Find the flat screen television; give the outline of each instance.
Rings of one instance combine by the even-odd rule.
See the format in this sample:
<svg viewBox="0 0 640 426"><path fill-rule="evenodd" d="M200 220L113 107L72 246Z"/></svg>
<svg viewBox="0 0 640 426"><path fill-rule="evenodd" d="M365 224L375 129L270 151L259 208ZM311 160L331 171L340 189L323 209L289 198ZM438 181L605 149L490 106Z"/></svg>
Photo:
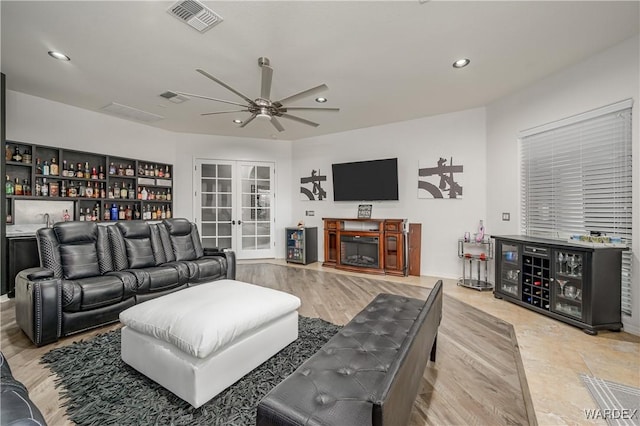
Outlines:
<svg viewBox="0 0 640 426"><path fill-rule="evenodd" d="M332 164L334 201L367 201L398 200L398 175L397 158L355 162Z"/></svg>

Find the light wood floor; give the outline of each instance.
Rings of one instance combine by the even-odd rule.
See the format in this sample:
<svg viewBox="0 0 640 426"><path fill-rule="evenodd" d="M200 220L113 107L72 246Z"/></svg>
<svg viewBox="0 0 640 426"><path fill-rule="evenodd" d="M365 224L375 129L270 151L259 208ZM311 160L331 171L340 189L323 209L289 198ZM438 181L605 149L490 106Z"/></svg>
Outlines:
<svg viewBox="0 0 640 426"><path fill-rule="evenodd" d="M512 424L536 424L535 418L517 343L512 326L452 297L445 296L436 363L429 363L425 371L422 389L415 403L411 421L411 425L453 425L470 424L489 425ZM345 324L381 291L426 299L430 289L417 285L408 285L379 277L360 274L338 274L331 270L317 271L312 269L269 264L244 263L238 266L238 279L296 294L302 301L300 312L304 316L319 317L337 324ZM39 364L39 358L50 349L104 332L119 326L113 325L60 340L55 344L39 348L33 346L16 325L12 300L1 305L0 345L16 377L28 387L31 396L51 425L68 424L49 370Z"/></svg>

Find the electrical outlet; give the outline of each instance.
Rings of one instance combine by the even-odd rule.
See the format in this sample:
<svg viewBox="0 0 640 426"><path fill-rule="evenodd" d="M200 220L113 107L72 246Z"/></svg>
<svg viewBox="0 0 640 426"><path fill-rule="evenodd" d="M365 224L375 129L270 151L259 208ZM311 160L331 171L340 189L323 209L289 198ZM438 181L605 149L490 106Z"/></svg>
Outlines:
<svg viewBox="0 0 640 426"><path fill-rule="evenodd" d="M314 216L315 212L313 211L307 210L305 213L306 216Z"/></svg>
<svg viewBox="0 0 640 426"><path fill-rule="evenodd" d="M506 212L503 212L502 215L502 220L505 221L510 221L510 213Z"/></svg>

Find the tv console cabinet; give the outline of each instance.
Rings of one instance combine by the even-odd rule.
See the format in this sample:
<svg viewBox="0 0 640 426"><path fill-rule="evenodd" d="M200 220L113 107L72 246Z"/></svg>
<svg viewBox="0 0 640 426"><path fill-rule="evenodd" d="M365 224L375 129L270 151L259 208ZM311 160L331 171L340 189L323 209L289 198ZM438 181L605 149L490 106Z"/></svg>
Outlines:
<svg viewBox="0 0 640 426"><path fill-rule="evenodd" d="M378 274L384 274L406 276L408 271L407 258L408 251L406 233L407 219L362 219L340 218L323 218L324 228L324 259L323 266L350 271Z"/></svg>

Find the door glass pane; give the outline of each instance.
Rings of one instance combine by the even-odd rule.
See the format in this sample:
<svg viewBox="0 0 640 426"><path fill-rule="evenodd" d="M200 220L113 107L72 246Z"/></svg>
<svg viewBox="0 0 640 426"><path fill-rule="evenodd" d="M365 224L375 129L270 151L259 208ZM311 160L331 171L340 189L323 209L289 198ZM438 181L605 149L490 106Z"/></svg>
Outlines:
<svg viewBox="0 0 640 426"><path fill-rule="evenodd" d="M216 238L211 238L203 237L202 240L202 244L204 248L214 248L218 247L217 244Z"/></svg>
<svg viewBox="0 0 640 426"><path fill-rule="evenodd" d="M257 240L257 248L260 249L269 249L270 247L270 237L258 237Z"/></svg>
<svg viewBox="0 0 640 426"><path fill-rule="evenodd" d="M207 193L214 192L215 190L216 181L213 179L202 179L201 184L202 182L201 189L202 193Z"/></svg>
<svg viewBox="0 0 640 426"><path fill-rule="evenodd" d="M232 239L230 238L219 238L218 241L218 246L220 249L227 248L231 248L232 246Z"/></svg>
<svg viewBox="0 0 640 426"><path fill-rule="evenodd" d="M254 250L257 248L255 240L255 237L242 237L242 249L245 250Z"/></svg>
<svg viewBox="0 0 640 426"><path fill-rule="evenodd" d="M215 201L215 195L213 194L202 194L201 199L201 205L204 207L214 207L216 206Z"/></svg>
<svg viewBox="0 0 640 426"><path fill-rule="evenodd" d="M206 177L216 177L216 165L212 164L203 164L201 170L202 170L201 175L203 178Z"/></svg>
<svg viewBox="0 0 640 426"><path fill-rule="evenodd" d="M232 181L229 179L219 179L218 182L218 192L222 192L231 193L232 191Z"/></svg>
<svg viewBox="0 0 640 426"><path fill-rule="evenodd" d="M257 168L256 166L257 172L257 176L255 176L259 179L265 179L269 180L270 178L270 167L266 166L258 166Z"/></svg>
<svg viewBox="0 0 640 426"><path fill-rule="evenodd" d="M231 179L232 177L232 166L230 165L218 165L218 176L221 178Z"/></svg>
<svg viewBox="0 0 640 426"><path fill-rule="evenodd" d="M203 223L202 228L203 232L202 230L203 235L210 236L216 236L216 226L215 224L207 223Z"/></svg>
<svg viewBox="0 0 640 426"><path fill-rule="evenodd" d="M202 208L201 211L202 216L202 220L203 222L208 221L215 221L216 219L216 209L210 208Z"/></svg>
<svg viewBox="0 0 640 426"><path fill-rule="evenodd" d="M219 236L231 236L232 234L232 225L229 223L219 223L218 226Z"/></svg>
<svg viewBox="0 0 640 426"><path fill-rule="evenodd" d="M253 223L243 223L242 226L242 231L243 235L247 236L251 235L255 235L256 231L256 225Z"/></svg>
<svg viewBox="0 0 640 426"><path fill-rule="evenodd" d="M271 227L269 222L265 222L267 223L257 223L257 235L270 235L270 233Z"/></svg>
<svg viewBox="0 0 640 426"><path fill-rule="evenodd" d="M232 200L232 196L229 194L218 194L218 206L223 207L231 207Z"/></svg>
<svg viewBox="0 0 640 426"><path fill-rule="evenodd" d="M231 221L231 215L232 217L231 209L229 208L221 208L219 209L218 210L218 216L220 221Z"/></svg>
<svg viewBox="0 0 640 426"><path fill-rule="evenodd" d="M255 217L256 210L255 209L247 208L243 208L242 211L242 218L243 222L247 222L253 220Z"/></svg>

